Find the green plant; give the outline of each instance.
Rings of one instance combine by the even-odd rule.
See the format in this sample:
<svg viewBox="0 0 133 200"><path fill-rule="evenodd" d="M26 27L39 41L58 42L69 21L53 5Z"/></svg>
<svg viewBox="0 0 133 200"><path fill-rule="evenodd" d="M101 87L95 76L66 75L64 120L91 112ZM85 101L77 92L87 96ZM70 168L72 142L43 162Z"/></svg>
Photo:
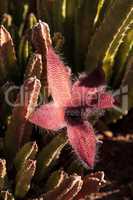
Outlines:
<svg viewBox="0 0 133 200"><path fill-rule="evenodd" d="M48 144L41 148L40 142L32 141L32 132L33 128L31 123L28 121L29 117L37 105L38 98L41 93L45 100L48 98L47 93L44 93L45 83L42 78L42 74L46 75L46 61L45 63L46 55L44 39L48 38L43 31L42 23L40 21L32 30L32 44L35 49L35 53L31 57L26 68L24 77L24 82L19 89L19 92L14 92L14 85L9 86L5 92L5 96L4 101L6 106L11 103L13 104L13 108L7 113L5 108L3 113L7 122L7 128L3 140L3 150L4 158L0 159L0 187L1 191L0 195L2 199L14 199L19 198L21 199L31 197L32 192L34 193L33 197L41 195L45 199L50 199L53 195L57 198L64 199L74 198L84 186L83 185L84 180L78 174L69 175L60 168L57 170L60 155L62 150L66 145L68 140L65 131L61 134L59 134L51 139ZM12 69L14 72L17 66L17 62L13 42L9 33L2 24L0 28L1 36L1 54L2 62L1 69L4 65L5 71L3 71L3 77L13 81ZM103 173L101 173L101 177L96 181L103 183ZM99 184L95 187L94 191L100 190ZM13 96L15 100L11 102L10 96ZM85 194L80 193L84 196L88 194L85 188ZM42 190L40 184L44 184L44 188ZM36 37L35 33L39 33L39 37ZM43 51L40 51L43 44ZM89 193L93 192L93 188L92 191L90 189ZM5 56L2 55L4 51ZM16 63L13 66L12 63ZM9 79L10 75L12 79Z"/></svg>
<svg viewBox="0 0 133 200"><path fill-rule="evenodd" d="M56 199L73 199L84 198L92 193L97 192L104 183L103 172L100 172L84 176L88 171L77 161L66 160L67 171L59 159L66 156L62 151L68 147L68 142L64 128L61 133L52 136L45 130L39 129L35 127L28 121L28 117L35 108L38 101L39 93L47 103L49 98L47 87L47 78L46 51L43 39L44 34L40 26L36 36L31 28L36 28L37 21L41 19L49 24L55 48L65 57L66 61L71 66L73 73L84 72L89 73L99 66L104 69L108 85L114 90L124 86L128 84L129 108L121 113L113 110L106 113L102 123L106 124L116 121L130 110L133 106L132 74L133 34L133 5L132 0L96 0L92 2L92 0L54 0L20 1L15 0L11 1L0 1L0 19L2 26L0 26L0 136L1 140L0 147L0 181L1 199L16 199L21 198L32 199L36 198L49 199L54 195ZM23 106L12 108L5 100L5 93L10 88L16 86L20 87L19 91L14 90L10 93L9 98L12 103L16 102L16 105L20 100L21 93L25 100ZM79 174L74 174L75 171Z"/></svg>

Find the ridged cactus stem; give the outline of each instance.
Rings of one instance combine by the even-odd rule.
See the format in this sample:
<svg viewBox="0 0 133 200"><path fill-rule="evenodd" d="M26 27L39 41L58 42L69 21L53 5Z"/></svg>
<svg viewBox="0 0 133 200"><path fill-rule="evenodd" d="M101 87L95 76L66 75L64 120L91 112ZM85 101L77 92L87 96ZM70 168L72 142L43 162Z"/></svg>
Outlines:
<svg viewBox="0 0 133 200"><path fill-rule="evenodd" d="M67 139L65 134L60 134L56 136L47 146L43 148L41 152L39 154L37 160L37 169L36 180L39 181L46 177L47 175L48 177L48 172L50 172L53 167L56 163L58 159L61 152L61 151L66 144L67 143Z"/></svg>
<svg viewBox="0 0 133 200"><path fill-rule="evenodd" d="M43 88L44 86L45 101L48 101L48 90L47 73L47 56L46 58L47 54L47 42L50 42L51 44L50 32L49 28L47 24L42 22L43 21L39 21L39 23L37 23L37 25L33 27L32 32L32 43L36 53L41 54L42 58L42 70L41 81Z"/></svg>
<svg viewBox="0 0 133 200"><path fill-rule="evenodd" d="M41 80L42 70L42 58L41 54L34 53L30 58L26 68L25 75L24 77L26 81L27 78L36 76L37 78L37 79Z"/></svg>
<svg viewBox="0 0 133 200"><path fill-rule="evenodd" d="M5 138L5 141L6 149L8 153L8 157L11 159L13 159L16 154L17 150L26 142L29 141L32 131L32 125L28 122L28 118L30 115L34 110L37 105L38 95L39 95L41 84L40 86L40 81L34 77L35 78L30 78L25 81L23 86L20 89L20 93L19 93L15 104L13 110L11 120L8 126ZM11 145L14 144L13 146Z"/></svg>
<svg viewBox="0 0 133 200"><path fill-rule="evenodd" d="M97 8L97 12L95 17L94 24L96 24L98 22L102 8L103 8L105 1L106 0L99 0Z"/></svg>
<svg viewBox="0 0 133 200"><path fill-rule="evenodd" d="M43 196L41 196L45 199L50 200L54 197L57 200L64 200L73 199L78 193L81 190L83 182L80 176L76 175L73 175L67 178L61 183L60 187L55 188L54 190L50 191Z"/></svg>
<svg viewBox="0 0 133 200"><path fill-rule="evenodd" d="M28 13L29 7L27 3L23 3L25 4L21 6L23 6L23 13L22 20L23 20L21 24L18 32L20 38L22 35L24 30L25 20Z"/></svg>
<svg viewBox="0 0 133 200"><path fill-rule="evenodd" d="M33 159L31 160L35 159L35 157L38 151L38 147L36 143L37 142L28 142L30 143L26 143L20 150L17 154L15 158L14 163L16 169L19 170L24 163L29 159Z"/></svg>
<svg viewBox="0 0 133 200"><path fill-rule="evenodd" d="M105 18L107 11L108 13L108 9L110 9L111 5L112 4L114 0L99 0L97 11L94 23L95 27L95 30L98 28L104 19L104 16Z"/></svg>
<svg viewBox="0 0 133 200"><path fill-rule="evenodd" d="M37 20L34 14L32 13L30 13L28 17L28 23L27 21L28 25L28 28L30 29L34 28L33 27L37 22Z"/></svg>
<svg viewBox="0 0 133 200"><path fill-rule="evenodd" d="M7 191L1 191L0 198L1 196L2 200L15 200L15 199L11 193Z"/></svg>
<svg viewBox="0 0 133 200"><path fill-rule="evenodd" d="M18 172L16 176L16 183L15 192L15 196L19 198L23 198L26 195L30 188L31 180L34 175L36 168L36 161L31 160L27 160L23 165L19 171Z"/></svg>
<svg viewBox="0 0 133 200"><path fill-rule="evenodd" d="M127 34L128 30L130 30L132 28L133 20L133 8L132 8L124 21L110 44L105 56L103 63L103 68L105 72L106 77L107 81L108 79L109 81L112 74L113 69L114 59L119 48L122 43L124 38Z"/></svg>
<svg viewBox="0 0 133 200"><path fill-rule="evenodd" d="M47 192L56 188L60 186L63 181L68 177L66 173L62 170L58 170L58 171L53 172L46 183L45 187L45 191L47 191Z"/></svg>
<svg viewBox="0 0 133 200"><path fill-rule="evenodd" d="M11 27L12 25L12 16L8 14L5 13L2 17L2 21L1 24L5 26L7 28Z"/></svg>
<svg viewBox="0 0 133 200"><path fill-rule="evenodd" d="M85 199L91 194L94 193L98 192L100 189L105 183L104 176L104 172L100 171L100 172L93 173L84 177L83 180L83 184L82 188L78 194L74 199L74 200Z"/></svg>
<svg viewBox="0 0 133 200"><path fill-rule="evenodd" d="M4 160L0 159L0 190L4 189L5 183L6 173L7 175L6 170L6 160Z"/></svg>
<svg viewBox="0 0 133 200"><path fill-rule="evenodd" d="M98 66L99 62L103 62L102 61L105 55L109 45L112 41L116 33L117 33L123 22L123 21L126 17L130 11L132 7L132 0L126 0L120 1L122 0L117 0L112 3L112 5L108 11L101 25L95 33L88 48L88 52L87 54L86 61L85 66L86 64L86 70L91 71Z"/></svg>
<svg viewBox="0 0 133 200"><path fill-rule="evenodd" d="M7 31L3 25L1 25L0 28L0 74L1 72L0 82L1 84L6 81L10 81L14 78L16 77L16 73L18 72L16 66L16 58L14 46L10 33ZM18 77L18 74L17 75Z"/></svg>
<svg viewBox="0 0 133 200"><path fill-rule="evenodd" d="M115 61L114 70L115 76L113 76L113 84L112 82L113 86L114 87L118 87L120 85L121 81L122 78L126 69L126 62L130 52L132 50L133 46L133 39L132 41L133 35L133 24L130 26L132 27L131 30L129 30L127 34L123 40L123 44L120 47L117 55Z"/></svg>
<svg viewBox="0 0 133 200"><path fill-rule="evenodd" d="M31 53L31 46L29 42L28 37L29 36L26 35L22 36L21 41L20 39L18 54L19 59L19 63L22 67L26 65L27 63L27 61Z"/></svg>

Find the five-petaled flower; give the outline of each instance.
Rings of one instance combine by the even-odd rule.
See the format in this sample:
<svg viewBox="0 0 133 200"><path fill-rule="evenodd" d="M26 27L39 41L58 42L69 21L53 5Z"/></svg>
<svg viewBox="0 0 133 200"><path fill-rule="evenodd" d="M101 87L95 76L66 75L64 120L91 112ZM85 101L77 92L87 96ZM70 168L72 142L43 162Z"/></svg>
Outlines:
<svg viewBox="0 0 133 200"><path fill-rule="evenodd" d="M43 128L53 130L58 130L62 128L66 127L69 141L76 153L88 166L93 167L95 159L96 149L96 140L93 128L89 120L90 115L95 111L93 110L99 110L108 108L112 108L113 104L113 98L111 94L105 90L105 85L104 74L100 68L97 68L92 74L80 76L78 80L73 84L72 83L70 78L71 74L67 67L64 66L64 64L60 58L55 52L47 38L46 38L47 54L47 67L48 87L53 99L53 101L47 104L42 105L33 112L29 120L33 123ZM47 32L47 26L44 22L43 24L45 31ZM46 32L46 37L48 35Z"/></svg>

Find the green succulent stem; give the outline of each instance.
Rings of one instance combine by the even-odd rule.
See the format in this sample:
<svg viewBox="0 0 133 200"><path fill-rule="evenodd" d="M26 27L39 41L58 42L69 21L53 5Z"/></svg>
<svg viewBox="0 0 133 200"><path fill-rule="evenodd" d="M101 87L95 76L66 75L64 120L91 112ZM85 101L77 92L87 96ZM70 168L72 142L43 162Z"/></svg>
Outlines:
<svg viewBox="0 0 133 200"><path fill-rule="evenodd" d="M63 133L64 134L60 134L55 137L47 146L43 148L41 152L38 154L37 163L37 169L36 180L39 181L46 177L56 163L58 159L61 152L61 151L67 143L67 139L65 134Z"/></svg>
<svg viewBox="0 0 133 200"><path fill-rule="evenodd" d="M88 51L85 64L86 66L86 71L91 71L96 68L99 64L102 64L102 62L108 48L114 37L119 30L124 20L131 10L133 4L132 0L126 0L120 1L122 0L117 0L112 3L112 5L108 11L103 21L98 29L95 33L88 48Z"/></svg>
<svg viewBox="0 0 133 200"><path fill-rule="evenodd" d="M123 22L121 26L111 42L107 51L105 57L103 61L103 68L105 72L106 77L107 81L108 79L109 81L112 74L112 70L113 71L112 67L114 63L114 59L119 48L122 43L124 38L127 34L128 31L132 28L133 20L133 8L131 8L131 9L127 16Z"/></svg>
<svg viewBox="0 0 133 200"><path fill-rule="evenodd" d="M7 173L6 170L6 160L4 160L0 159L0 190L4 189L5 183L6 179L5 181Z"/></svg>
<svg viewBox="0 0 133 200"><path fill-rule="evenodd" d="M36 161L31 160L27 160L23 165L19 171L18 172L16 176L16 183L15 192L15 196L19 198L23 198L27 193L29 191L30 187L31 180L34 175L36 167Z"/></svg>
<svg viewBox="0 0 133 200"><path fill-rule="evenodd" d="M29 142L25 144L19 151L16 156L15 161L14 159L14 164L17 170L19 170L22 166L28 159L33 159L31 160L35 159L35 157L38 151L38 147L36 143L37 142Z"/></svg>

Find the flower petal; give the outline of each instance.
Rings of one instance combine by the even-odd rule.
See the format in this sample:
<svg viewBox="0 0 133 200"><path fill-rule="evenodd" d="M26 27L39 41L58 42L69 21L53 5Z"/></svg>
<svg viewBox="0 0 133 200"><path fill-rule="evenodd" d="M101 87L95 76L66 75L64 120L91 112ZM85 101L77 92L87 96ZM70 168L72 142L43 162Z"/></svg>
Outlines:
<svg viewBox="0 0 133 200"><path fill-rule="evenodd" d="M82 106L84 107L90 105L92 100L97 93L97 88L91 88L83 87L85 86L79 87L79 86L75 84L72 89L72 95L71 102L71 106L75 107Z"/></svg>
<svg viewBox="0 0 133 200"><path fill-rule="evenodd" d="M79 85L80 87L84 86L85 87L92 87L90 88L94 87L98 87L102 85L105 85L106 84L105 79L105 75L103 69L101 67L97 67L92 73L88 74L84 74L79 77Z"/></svg>
<svg viewBox="0 0 133 200"><path fill-rule="evenodd" d="M60 107L55 106L53 103L49 103L51 104L47 104L43 105L34 112L32 114L29 119L29 121L41 127L46 129L55 130L55 131L60 129L64 127L65 126L64 117L64 110Z"/></svg>
<svg viewBox="0 0 133 200"><path fill-rule="evenodd" d="M104 92L98 95L98 107L99 109L103 109L112 108L114 104L114 100L115 101L113 97L113 95L108 92Z"/></svg>
<svg viewBox="0 0 133 200"><path fill-rule="evenodd" d="M56 104L61 106L65 106L65 105L69 100L70 102L71 96L71 88L70 73L68 70L68 68L66 68L63 62L60 58L54 51L52 47L50 47L48 48L47 57L47 67L48 81L49 91L51 92L53 99L55 103Z"/></svg>
<svg viewBox="0 0 133 200"><path fill-rule="evenodd" d="M93 167L94 165L95 156L96 152L96 139L94 133L94 131L90 123L86 122L72 126L70 125L67 126L68 134L69 141L72 146L77 154L88 166Z"/></svg>
<svg viewBox="0 0 133 200"><path fill-rule="evenodd" d="M96 68L92 73L88 74L84 74L79 77L79 80L74 83L72 89L72 97L71 104L74 106L76 103L76 106L81 106L79 105L86 106L90 104L91 104L92 99L96 98L94 96L100 91L104 90L105 80L105 76L103 71L102 68L98 67L100 68Z"/></svg>

